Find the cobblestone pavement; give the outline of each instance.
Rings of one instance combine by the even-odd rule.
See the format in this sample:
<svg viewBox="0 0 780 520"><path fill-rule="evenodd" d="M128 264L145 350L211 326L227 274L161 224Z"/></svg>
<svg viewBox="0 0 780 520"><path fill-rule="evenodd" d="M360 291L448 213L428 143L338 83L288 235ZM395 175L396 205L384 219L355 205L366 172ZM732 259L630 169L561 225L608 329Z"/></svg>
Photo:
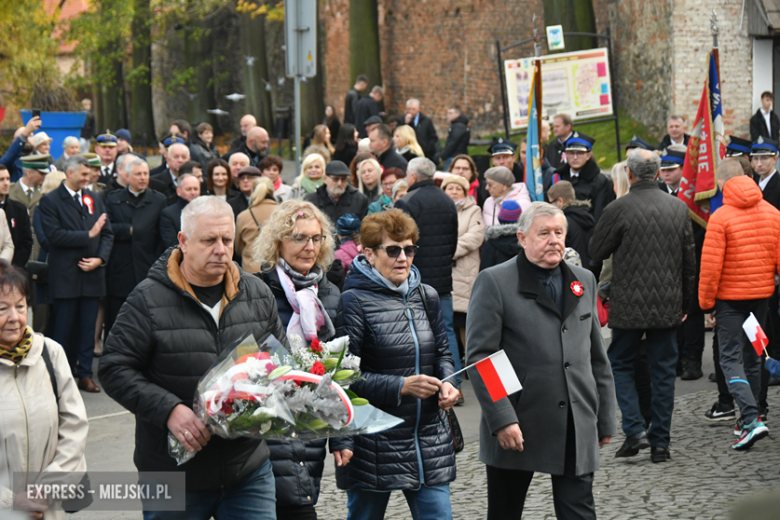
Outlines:
<svg viewBox="0 0 780 520"><path fill-rule="evenodd" d="M716 399L716 392L706 391L676 397L672 428L671 463L652 464L647 450L630 459L615 459L614 454L625 438L620 432L610 445L602 448L601 470L596 473L594 489L598 518L607 520L726 519L735 501L755 493L780 488L780 418L777 412L769 416L770 436L760 441L748 452L733 452L728 445L733 442L732 423L710 424L703 419L703 413L708 410ZM477 459L478 442L470 442L458 456L458 479L451 484L453 512L455 519L480 519L486 516L486 481L484 467ZM523 519L555 519L549 475L537 475L530 486ZM336 489L333 477L324 479L317 510L320 520L340 520L346 518L346 493ZM395 520L412 519L401 492L392 494L386 517ZM780 388L772 387L769 394L771 411L780 409Z"/></svg>

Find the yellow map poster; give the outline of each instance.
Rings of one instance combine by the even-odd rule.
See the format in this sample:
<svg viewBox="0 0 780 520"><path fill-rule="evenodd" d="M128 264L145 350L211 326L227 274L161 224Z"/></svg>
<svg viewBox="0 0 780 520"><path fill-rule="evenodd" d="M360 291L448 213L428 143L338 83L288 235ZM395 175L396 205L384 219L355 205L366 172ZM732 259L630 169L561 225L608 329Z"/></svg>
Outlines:
<svg viewBox="0 0 780 520"><path fill-rule="evenodd" d="M557 113L568 113L575 121L589 118L609 116L613 114L608 52L606 48L542 56L542 115L546 118ZM533 69L533 58L504 61L511 129L518 129L527 127L531 77Z"/></svg>

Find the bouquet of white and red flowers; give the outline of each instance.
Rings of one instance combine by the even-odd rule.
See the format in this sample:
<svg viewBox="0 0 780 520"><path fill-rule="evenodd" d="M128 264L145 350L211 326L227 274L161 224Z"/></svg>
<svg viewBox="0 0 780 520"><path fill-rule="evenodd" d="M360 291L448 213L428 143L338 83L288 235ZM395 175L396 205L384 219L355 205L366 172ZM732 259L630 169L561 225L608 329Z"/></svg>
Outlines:
<svg viewBox="0 0 780 520"><path fill-rule="evenodd" d="M372 406L349 390L348 385L360 377L360 359L348 353L348 337L337 338L329 342L321 342L315 339L309 345L300 337L290 335L290 351L271 335L259 346L251 335L211 369L199 382L193 405L194 411L212 433L224 438L251 436L267 438L307 440L348 435L375 433L392 428L403 421ZM196 455L187 451L173 435L169 432L169 452L180 465Z"/></svg>

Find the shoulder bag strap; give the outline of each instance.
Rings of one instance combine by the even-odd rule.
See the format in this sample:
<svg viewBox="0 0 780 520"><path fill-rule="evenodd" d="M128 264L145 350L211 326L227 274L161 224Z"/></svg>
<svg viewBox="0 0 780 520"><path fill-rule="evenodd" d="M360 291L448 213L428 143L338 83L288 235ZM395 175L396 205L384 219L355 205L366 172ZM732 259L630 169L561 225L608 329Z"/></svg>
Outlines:
<svg viewBox="0 0 780 520"><path fill-rule="evenodd" d="M52 388L56 399L57 405L59 405L59 401L60 397L58 391L58 386L56 377L52 361L47 347L45 341L44 342L42 353L42 357L45 365L48 372Z"/></svg>

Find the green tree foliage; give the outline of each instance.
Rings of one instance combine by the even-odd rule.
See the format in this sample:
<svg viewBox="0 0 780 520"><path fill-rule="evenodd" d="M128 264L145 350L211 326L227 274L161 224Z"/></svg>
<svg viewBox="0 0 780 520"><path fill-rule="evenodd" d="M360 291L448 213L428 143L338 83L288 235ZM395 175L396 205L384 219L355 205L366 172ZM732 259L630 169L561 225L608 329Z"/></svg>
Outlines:
<svg viewBox="0 0 780 520"><path fill-rule="evenodd" d="M61 74L56 62L58 50L58 41L53 36L61 30L56 23L59 11L49 15L44 9L40 0L0 0L0 33L4 35L0 40L0 90L5 101L19 107L30 107L34 95L39 108L46 110L65 110L72 109L72 96L61 86Z"/></svg>

